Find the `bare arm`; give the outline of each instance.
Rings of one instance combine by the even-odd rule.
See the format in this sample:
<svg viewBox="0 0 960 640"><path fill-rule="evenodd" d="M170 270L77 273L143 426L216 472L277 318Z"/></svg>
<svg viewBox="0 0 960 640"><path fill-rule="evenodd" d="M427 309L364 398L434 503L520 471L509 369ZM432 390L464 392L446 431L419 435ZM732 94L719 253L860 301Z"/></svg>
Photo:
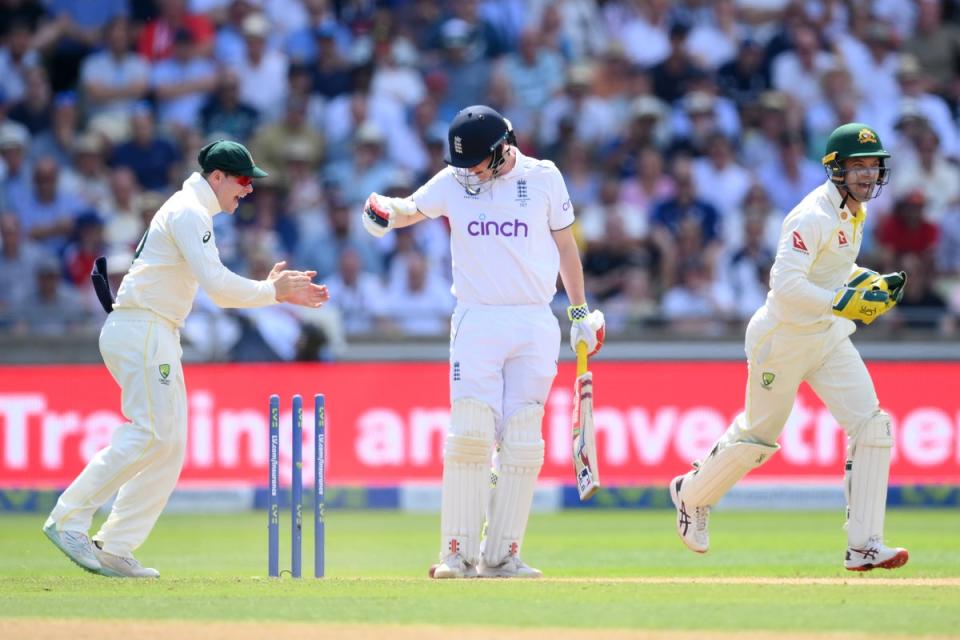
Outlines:
<svg viewBox="0 0 960 640"><path fill-rule="evenodd" d="M569 300L571 305L576 306L586 303L583 270L578 248L572 230L572 225L563 229L551 232L559 250L560 264L560 275Z"/></svg>

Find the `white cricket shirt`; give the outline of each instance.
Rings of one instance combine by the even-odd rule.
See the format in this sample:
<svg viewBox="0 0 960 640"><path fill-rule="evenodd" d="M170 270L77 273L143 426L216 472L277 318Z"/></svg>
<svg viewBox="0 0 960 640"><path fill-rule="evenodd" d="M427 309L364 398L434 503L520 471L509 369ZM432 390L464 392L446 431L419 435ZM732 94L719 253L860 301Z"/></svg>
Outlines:
<svg viewBox="0 0 960 640"><path fill-rule="evenodd" d="M456 179L451 167L441 170L411 196L419 211L431 219L445 214L450 222L453 284L452 291L459 302L492 305L549 304L556 291L556 282L559 271L559 252L551 232L570 226L574 221L574 211L562 176L553 162L527 157L515 149L516 164L510 172L495 179L489 189L476 196L470 195Z"/></svg>
<svg viewBox="0 0 960 640"><path fill-rule="evenodd" d="M793 324L808 324L832 318L831 308L836 291L843 286L856 266L855 262L862 242L866 209L859 211L856 215L846 206L841 210L842 195L832 181L828 180L810 193L787 215L782 225L777 254L770 276L770 290L767 297L767 308L778 321ZM857 201L847 200L856 208Z"/></svg>
<svg viewBox="0 0 960 640"><path fill-rule="evenodd" d="M200 173L194 173L182 184L182 189L169 198L154 216L137 249L132 266L119 287L115 308L149 310L181 327L191 308L199 285L203 287L214 302L223 307L255 307L276 303L274 285L267 281L254 281L234 274L221 263L213 232L213 216L220 212L220 206L212 189Z"/></svg>

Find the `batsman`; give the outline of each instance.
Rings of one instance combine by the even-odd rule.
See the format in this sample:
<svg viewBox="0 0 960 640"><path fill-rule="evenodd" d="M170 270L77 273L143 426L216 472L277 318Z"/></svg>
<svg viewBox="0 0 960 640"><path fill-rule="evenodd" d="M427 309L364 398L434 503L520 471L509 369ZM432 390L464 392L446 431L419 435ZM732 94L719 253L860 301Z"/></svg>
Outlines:
<svg viewBox="0 0 960 640"><path fill-rule="evenodd" d="M747 473L768 461L780 449L776 442L790 414L800 382L806 381L834 416L846 433L845 490L847 504L845 569L853 571L901 567L908 561L908 550L884 545L884 521L892 440L890 416L882 410L866 365L850 340L858 321L868 325L899 302L907 278L904 272L881 275L856 265L867 218L866 202L877 196L889 179L890 169L885 164L889 156L874 129L862 123L847 123L835 129L829 137L822 161L829 179L806 196L784 219L766 303L754 314L746 330L745 347L748 363L745 408L702 461L693 463L694 469L673 479L669 489L677 511L676 530L687 547L702 554L709 549L708 524L711 507Z"/></svg>
<svg viewBox="0 0 960 640"><path fill-rule="evenodd" d="M556 373L561 329L550 307L559 272L571 304L568 310L571 349L583 342L589 355L599 350L604 338L603 314L587 309L582 268L573 232L574 212L562 175L553 163L524 155L517 147L510 121L489 106L475 105L461 110L449 125L447 166L407 198L388 198L372 193L363 211L363 226L373 236L383 237L389 230L444 216L450 224L453 288L457 303L451 322L450 355L451 424L445 440L442 488L440 561L429 574L438 579L482 577L537 578L543 574L521 560L520 554L536 482L545 457L541 428L545 402Z"/></svg>

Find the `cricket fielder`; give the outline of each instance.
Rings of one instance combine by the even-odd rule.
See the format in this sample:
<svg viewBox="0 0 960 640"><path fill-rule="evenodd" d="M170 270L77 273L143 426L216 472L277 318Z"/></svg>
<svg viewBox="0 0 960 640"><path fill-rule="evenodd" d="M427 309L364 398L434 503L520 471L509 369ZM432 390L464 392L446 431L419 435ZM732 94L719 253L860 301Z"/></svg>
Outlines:
<svg viewBox="0 0 960 640"><path fill-rule="evenodd" d="M265 176L243 144L219 140L204 147L197 156L202 173L193 173L157 212L137 248L129 271L122 281L115 304L109 296L109 289L97 291L108 314L98 342L105 364L121 389L122 412L128 421L115 430L109 446L98 452L61 496L42 529L49 539L79 566L91 572L114 577L159 577L159 571L142 566L131 554L147 538L173 490L181 470L187 433L187 404L179 334L200 285L223 307L253 307L285 302L316 308L328 299L326 287L310 282L315 273L285 270L283 262L276 264L265 281L253 281L231 273L221 262L213 233L213 217L220 212L234 213L241 199L253 191L252 179ZM88 533L95 511L116 492L117 496L107 519L91 543Z"/></svg>
<svg viewBox="0 0 960 640"><path fill-rule="evenodd" d="M745 474L769 460L779 448L776 442L789 416L800 382L807 382L847 433L845 488L847 503L847 548L844 568L854 571L900 567L908 561L908 550L884 545L884 520L892 439L890 417L881 409L868 370L848 337L855 331L854 319L868 324L897 304L906 278L903 272L881 276L854 264L863 238L868 202L889 180L888 156L875 130L861 123L848 123L832 131L822 162L830 179L807 195L784 219L766 303L754 314L746 331L745 347L748 363L745 408L703 461L694 463L695 469L672 480L669 491L677 510L677 532L692 551L703 553L709 549L708 524L710 509Z"/></svg>
<svg viewBox="0 0 960 640"><path fill-rule="evenodd" d="M603 315L587 310L582 266L571 228L575 218L564 181L554 163L525 156L518 150L510 122L492 108L478 105L459 111L448 130L447 166L406 199L370 195L363 213L363 226L374 236L430 218L448 217L451 231L453 290L457 303L451 322L450 359L451 424L445 442L442 487L440 563L430 570L434 578L497 577L539 578L542 574L522 561L520 554L537 478L545 457L541 428L545 402L557 370L561 329L550 308L559 272L570 302L571 348L583 340L592 354L603 344ZM491 464L495 442L497 450L491 489Z"/></svg>

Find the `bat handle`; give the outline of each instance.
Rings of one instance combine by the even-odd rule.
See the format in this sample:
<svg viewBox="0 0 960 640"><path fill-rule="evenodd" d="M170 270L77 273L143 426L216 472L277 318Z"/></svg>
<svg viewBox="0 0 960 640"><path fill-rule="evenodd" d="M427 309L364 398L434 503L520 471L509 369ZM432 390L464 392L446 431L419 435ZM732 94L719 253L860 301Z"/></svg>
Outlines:
<svg viewBox="0 0 960 640"><path fill-rule="evenodd" d="M586 373L588 360L587 357L587 343L584 341L579 341L576 346L577 372L578 377Z"/></svg>

